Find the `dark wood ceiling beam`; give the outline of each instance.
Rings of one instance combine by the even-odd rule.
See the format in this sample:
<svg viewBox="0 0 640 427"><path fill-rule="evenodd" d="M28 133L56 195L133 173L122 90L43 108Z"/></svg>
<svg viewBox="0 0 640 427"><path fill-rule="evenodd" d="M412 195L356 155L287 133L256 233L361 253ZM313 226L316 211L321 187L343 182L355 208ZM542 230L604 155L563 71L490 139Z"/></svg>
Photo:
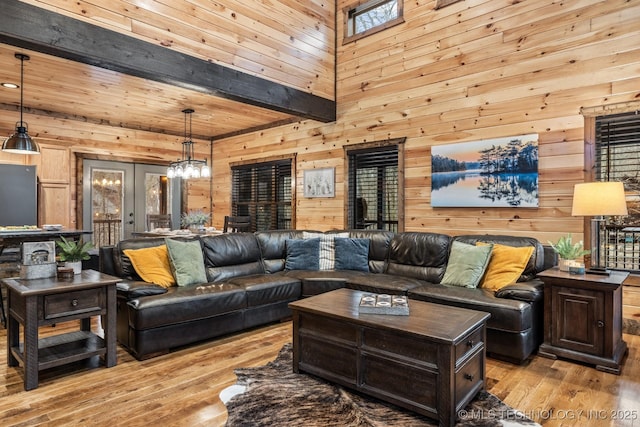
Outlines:
<svg viewBox="0 0 640 427"><path fill-rule="evenodd" d="M305 118L326 122L336 121L335 101L219 65L88 23L15 0L3 0L0 16L0 41L18 47L48 54L146 79L173 85Z"/></svg>

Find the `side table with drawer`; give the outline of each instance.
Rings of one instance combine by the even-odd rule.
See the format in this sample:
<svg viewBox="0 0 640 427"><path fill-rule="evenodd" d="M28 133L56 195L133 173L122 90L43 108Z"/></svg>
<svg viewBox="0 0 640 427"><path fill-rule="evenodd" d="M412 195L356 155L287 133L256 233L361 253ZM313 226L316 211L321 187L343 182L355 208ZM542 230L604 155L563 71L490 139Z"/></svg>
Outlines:
<svg viewBox="0 0 640 427"><path fill-rule="evenodd" d="M116 363L116 284L121 279L91 270L84 270L70 280L59 280L54 277L50 278L29 280L17 279L2 279L7 287L7 310L8 314L7 335L7 359L8 367L22 365L24 369L24 389L30 390L38 387L38 375L41 370L70 363L95 356L102 356L106 367L113 367ZM39 327L63 322L80 319L80 330L66 333L39 338ZM91 320L92 316L103 316L104 339L91 331ZM24 337L20 341L20 325L22 325Z"/></svg>

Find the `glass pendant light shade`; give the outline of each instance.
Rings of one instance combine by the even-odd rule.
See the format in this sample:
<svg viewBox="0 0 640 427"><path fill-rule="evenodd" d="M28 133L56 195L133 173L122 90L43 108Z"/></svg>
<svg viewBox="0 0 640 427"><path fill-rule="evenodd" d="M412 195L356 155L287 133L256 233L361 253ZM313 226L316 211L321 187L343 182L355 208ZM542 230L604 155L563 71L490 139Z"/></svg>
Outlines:
<svg viewBox="0 0 640 427"><path fill-rule="evenodd" d="M167 172L167 178L180 178L185 179L206 177L210 177L210 171L206 160L196 160L194 157L194 143L191 136L191 114L195 111L192 109L185 109L181 111L185 114L185 139L182 143L182 158L170 163ZM189 117L189 127L187 132L187 117Z"/></svg>
<svg viewBox="0 0 640 427"><path fill-rule="evenodd" d="M5 140L2 146L2 151L18 154L40 154L40 149L36 141L29 136L27 130L27 125L23 120L23 98L24 76L24 61L30 59L28 55L17 53L16 52L15 57L21 60L20 109L20 121L16 123L16 129L15 133Z"/></svg>

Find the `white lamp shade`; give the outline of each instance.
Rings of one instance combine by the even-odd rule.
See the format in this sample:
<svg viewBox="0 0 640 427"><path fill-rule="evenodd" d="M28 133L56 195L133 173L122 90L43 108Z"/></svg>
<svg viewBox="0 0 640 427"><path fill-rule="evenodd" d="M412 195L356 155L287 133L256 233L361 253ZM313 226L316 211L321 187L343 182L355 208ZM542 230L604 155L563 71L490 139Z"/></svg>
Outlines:
<svg viewBox="0 0 640 427"><path fill-rule="evenodd" d="M585 183L576 184L574 188L572 211L572 216L597 216L626 215L628 214L623 182L589 182Z"/></svg>

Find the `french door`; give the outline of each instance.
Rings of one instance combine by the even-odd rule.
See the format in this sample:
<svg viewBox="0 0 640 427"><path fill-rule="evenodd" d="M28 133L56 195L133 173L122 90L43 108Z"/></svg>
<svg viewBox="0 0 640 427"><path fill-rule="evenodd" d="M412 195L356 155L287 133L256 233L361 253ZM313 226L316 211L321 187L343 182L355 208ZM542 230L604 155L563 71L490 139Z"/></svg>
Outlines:
<svg viewBox="0 0 640 427"><path fill-rule="evenodd" d="M146 214L172 214L173 228L179 228L180 212L180 180L168 180L166 176L166 167L154 165L84 159L83 165L83 227L93 230L93 240L96 247L114 244L123 239L131 237L132 233L146 231Z"/></svg>

